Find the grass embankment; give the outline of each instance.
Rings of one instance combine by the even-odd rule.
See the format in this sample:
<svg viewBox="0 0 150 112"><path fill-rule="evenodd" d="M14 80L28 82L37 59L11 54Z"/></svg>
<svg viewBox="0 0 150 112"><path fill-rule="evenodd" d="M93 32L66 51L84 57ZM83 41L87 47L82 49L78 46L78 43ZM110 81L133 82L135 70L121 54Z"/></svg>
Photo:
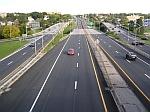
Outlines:
<svg viewBox="0 0 150 112"><path fill-rule="evenodd" d="M120 36L119 36L114 32L109 32L105 33L112 37L116 39L121 40Z"/></svg>
<svg viewBox="0 0 150 112"><path fill-rule="evenodd" d="M7 56L13 52L17 50L29 42L30 41L11 41L13 42L8 42L0 43L0 59L1 59Z"/></svg>
<svg viewBox="0 0 150 112"><path fill-rule="evenodd" d="M73 23L69 24L64 30L62 35L62 33L58 34L52 42L46 47L44 51L47 52L54 46L59 43L62 38L68 35L69 35L70 32L76 27L77 23Z"/></svg>

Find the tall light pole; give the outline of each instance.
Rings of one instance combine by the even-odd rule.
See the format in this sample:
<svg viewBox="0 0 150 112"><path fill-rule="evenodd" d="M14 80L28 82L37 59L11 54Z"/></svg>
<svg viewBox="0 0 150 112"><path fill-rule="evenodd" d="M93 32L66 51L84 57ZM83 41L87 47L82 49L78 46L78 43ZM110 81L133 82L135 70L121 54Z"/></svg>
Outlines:
<svg viewBox="0 0 150 112"><path fill-rule="evenodd" d="M43 36L44 38L43 32L43 28L42 31L42 53L43 51Z"/></svg>
<svg viewBox="0 0 150 112"><path fill-rule="evenodd" d="M26 25L26 39L27 37L27 23Z"/></svg>

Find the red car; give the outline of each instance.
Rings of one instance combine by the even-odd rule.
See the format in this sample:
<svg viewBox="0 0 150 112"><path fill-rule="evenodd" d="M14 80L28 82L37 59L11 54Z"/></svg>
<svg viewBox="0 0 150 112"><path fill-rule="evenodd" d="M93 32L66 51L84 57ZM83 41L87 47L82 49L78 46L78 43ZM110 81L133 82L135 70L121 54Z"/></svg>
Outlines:
<svg viewBox="0 0 150 112"><path fill-rule="evenodd" d="M144 45L145 43L141 41L139 41L139 45Z"/></svg>
<svg viewBox="0 0 150 112"><path fill-rule="evenodd" d="M74 49L72 48L71 47L68 51L68 55L74 55Z"/></svg>

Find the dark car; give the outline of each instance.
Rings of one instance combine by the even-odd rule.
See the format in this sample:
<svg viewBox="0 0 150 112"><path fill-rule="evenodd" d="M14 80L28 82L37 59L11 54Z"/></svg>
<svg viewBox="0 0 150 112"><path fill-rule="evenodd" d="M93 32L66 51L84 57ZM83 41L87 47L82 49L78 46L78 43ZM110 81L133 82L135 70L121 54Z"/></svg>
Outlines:
<svg viewBox="0 0 150 112"><path fill-rule="evenodd" d="M146 42L140 41L139 40L139 45L144 45L145 43Z"/></svg>
<svg viewBox="0 0 150 112"><path fill-rule="evenodd" d="M139 45L139 42L138 41L134 41L133 40L132 45Z"/></svg>
<svg viewBox="0 0 150 112"><path fill-rule="evenodd" d="M71 47L68 51L68 55L74 55L74 49L72 48Z"/></svg>
<svg viewBox="0 0 150 112"><path fill-rule="evenodd" d="M148 40L148 37L142 37L141 40Z"/></svg>
<svg viewBox="0 0 150 112"><path fill-rule="evenodd" d="M134 52L128 52L126 55L126 59L130 60L134 60L138 57L137 56Z"/></svg>
<svg viewBox="0 0 150 112"><path fill-rule="evenodd" d="M35 46L34 42L31 42L29 45L29 47L34 47Z"/></svg>

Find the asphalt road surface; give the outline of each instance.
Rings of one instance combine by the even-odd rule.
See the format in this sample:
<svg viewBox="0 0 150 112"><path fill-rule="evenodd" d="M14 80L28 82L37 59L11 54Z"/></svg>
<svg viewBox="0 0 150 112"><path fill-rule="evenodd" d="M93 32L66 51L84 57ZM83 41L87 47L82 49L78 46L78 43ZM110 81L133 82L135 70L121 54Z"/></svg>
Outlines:
<svg viewBox="0 0 150 112"><path fill-rule="evenodd" d="M142 41L140 38L134 35L133 35L127 31L119 27L115 27L115 25L108 23L103 23L112 31L114 31L125 41L129 44L133 44L131 43L135 40ZM133 45L134 46L139 49L145 52L146 53L150 54L150 46L146 44L144 45L135 45L137 46ZM148 39L147 41L149 41ZM113 27L113 30L112 29ZM118 32L119 31L121 32Z"/></svg>
<svg viewBox="0 0 150 112"><path fill-rule="evenodd" d="M36 42L35 46L36 46L36 50L35 49L35 47L30 47L29 48L29 44L26 45L21 49L16 52L15 52L11 55L1 60L0 61L0 81L14 70L30 57L39 49L42 47L42 35L43 37L43 44L44 44L51 40L53 35L57 34L55 33L60 29L61 25L57 25L53 26L50 30L44 32L43 35L41 34L28 38L26 38L31 40L31 42Z"/></svg>
<svg viewBox="0 0 150 112"><path fill-rule="evenodd" d="M90 53L92 53L88 45L80 23L78 23L77 29L73 30L70 37L58 44L33 66L17 81L11 87L8 91L0 96L0 110L4 112L103 112L107 111L116 112L117 108L114 101L111 96L110 91L106 90L107 86L104 80L102 73L97 65L95 60ZM75 55L68 55L67 52L69 48L73 48L75 51ZM96 80L96 74L97 72L99 82L101 85L99 90ZM95 62L92 65L92 59ZM100 94L100 90L102 91L102 95Z"/></svg>
<svg viewBox="0 0 150 112"><path fill-rule="evenodd" d="M134 51L130 49L123 45L118 44L117 42L110 38L106 35L102 33L96 31L92 29L90 29L88 30L93 37L94 38L99 40L100 42L100 44L105 50L113 59L115 61L114 65L116 66L116 64L115 64L116 62L121 69L119 70L121 71L120 73L122 76L126 81L131 88L142 102L147 108L149 108L150 94L150 60L147 58L137 53L136 52L137 57L136 61L132 60L127 60L126 57L126 53L129 51ZM134 83L137 87L133 87L132 84ZM140 91L144 94L139 94L139 92ZM129 78L132 79L129 81L128 82ZM118 67L115 68L118 69ZM136 90L137 88L138 90L138 91Z"/></svg>

